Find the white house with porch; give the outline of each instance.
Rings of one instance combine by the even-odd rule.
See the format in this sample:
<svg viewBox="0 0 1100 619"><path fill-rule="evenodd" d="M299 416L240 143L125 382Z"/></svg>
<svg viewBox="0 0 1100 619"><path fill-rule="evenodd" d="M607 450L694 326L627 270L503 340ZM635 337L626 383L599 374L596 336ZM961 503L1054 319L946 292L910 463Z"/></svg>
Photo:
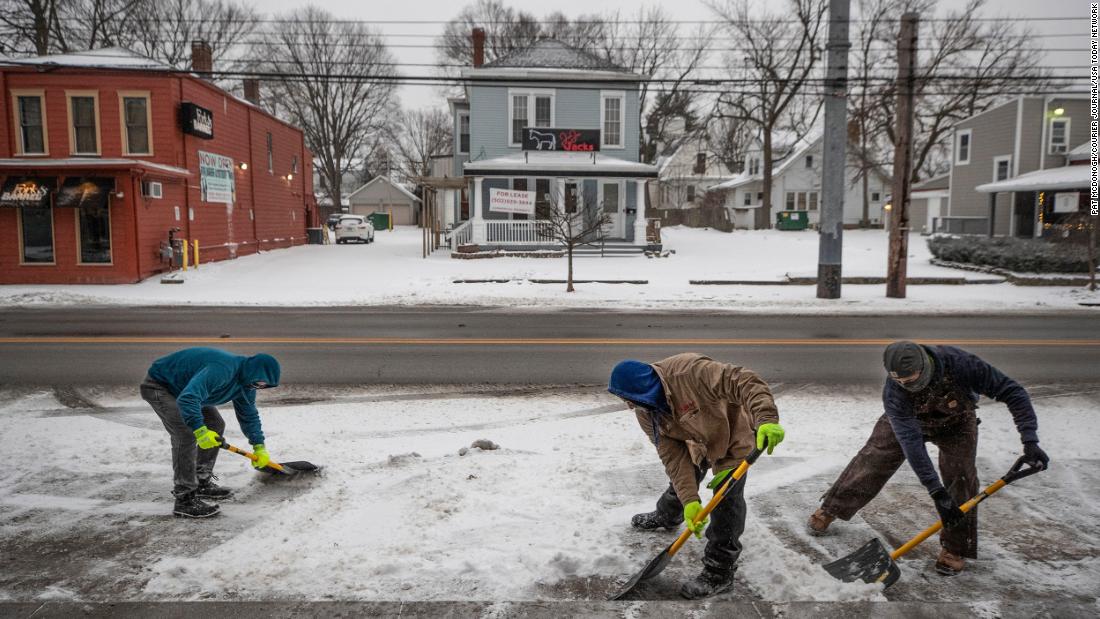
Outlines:
<svg viewBox="0 0 1100 619"><path fill-rule="evenodd" d="M489 63L481 63L484 35L474 31L474 66L463 71L465 97L449 100L454 117L454 171L465 178L467 190L453 193L450 206L455 224L450 233L451 247L472 243L483 249L548 247L558 245L549 233L549 223L538 218L549 207L564 213L607 215L609 222L593 241L622 250L632 248L642 252L648 245L646 211L646 182L657 177L657 167L639 162L639 83L643 77L555 39L546 39Z"/></svg>

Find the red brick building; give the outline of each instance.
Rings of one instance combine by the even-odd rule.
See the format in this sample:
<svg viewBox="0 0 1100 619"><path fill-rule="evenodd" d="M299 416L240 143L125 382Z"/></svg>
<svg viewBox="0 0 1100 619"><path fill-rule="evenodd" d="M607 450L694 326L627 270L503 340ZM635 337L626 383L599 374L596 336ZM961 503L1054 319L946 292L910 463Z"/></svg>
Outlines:
<svg viewBox="0 0 1100 619"><path fill-rule="evenodd" d="M168 268L160 248L174 227L177 237L199 241L201 261L221 260L306 242L306 227L317 225L312 183L312 158L300 130L205 80L118 48L66 55L0 62L0 283L133 283ZM198 42L193 51L193 70L209 69L210 48ZM244 88L252 100L258 100L255 81Z"/></svg>

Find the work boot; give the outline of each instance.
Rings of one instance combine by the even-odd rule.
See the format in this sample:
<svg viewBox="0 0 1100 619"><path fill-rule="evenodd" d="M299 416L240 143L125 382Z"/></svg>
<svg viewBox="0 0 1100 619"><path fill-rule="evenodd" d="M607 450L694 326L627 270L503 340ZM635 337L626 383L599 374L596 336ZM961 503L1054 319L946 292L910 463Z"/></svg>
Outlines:
<svg viewBox="0 0 1100 619"><path fill-rule="evenodd" d="M809 519L808 524L809 534L817 536L826 534L829 526L836 518L836 516L827 512L824 508L820 508L812 514Z"/></svg>
<svg viewBox="0 0 1100 619"><path fill-rule="evenodd" d="M197 498L195 491L187 494L176 497L173 513L176 517L199 518L205 518L217 515L220 511L220 507L215 504L208 504Z"/></svg>
<svg viewBox="0 0 1100 619"><path fill-rule="evenodd" d="M233 491L227 488L221 487L213 482L217 479L216 475L209 478L203 479L199 478L199 484L195 494L196 497L202 499L209 499L217 501L226 500L232 497Z"/></svg>
<svg viewBox="0 0 1100 619"><path fill-rule="evenodd" d="M654 530L659 528L663 528L667 530L676 530L683 521L682 515L678 514L674 516L667 516L658 511L653 512L637 514L632 517L632 526L639 529L646 530Z"/></svg>
<svg viewBox="0 0 1100 619"><path fill-rule="evenodd" d="M954 576L964 570L965 566L965 559L942 548L935 566L936 571L941 574L947 576Z"/></svg>
<svg viewBox="0 0 1100 619"><path fill-rule="evenodd" d="M700 574L682 585L680 591L681 596L689 600L712 596L724 592L732 587L734 580L734 570L724 571L717 571L710 568L704 568Z"/></svg>

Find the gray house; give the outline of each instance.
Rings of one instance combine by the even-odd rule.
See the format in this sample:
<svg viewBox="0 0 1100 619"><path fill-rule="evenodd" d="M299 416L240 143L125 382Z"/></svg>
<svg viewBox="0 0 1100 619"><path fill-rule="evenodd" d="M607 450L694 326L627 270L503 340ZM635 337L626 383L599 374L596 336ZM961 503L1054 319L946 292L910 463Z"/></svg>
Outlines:
<svg viewBox="0 0 1100 619"><path fill-rule="evenodd" d="M1046 196L1037 191L983 192L978 187L1007 180L1030 172L1067 166L1069 151L1090 140L1090 112L1088 95L1054 94L1043 96L1021 96L959 122L954 127L949 199L937 222L936 232L977 233L1023 237L1041 236L1055 213L1053 204L1040 203Z"/></svg>
<svg viewBox="0 0 1100 619"><path fill-rule="evenodd" d="M639 162L639 82L643 77L559 41L548 38L484 65L476 33L473 67L463 70L465 96L449 100L454 119L454 173L465 177L466 189L444 197L454 211L444 219L454 222L451 234L452 245L471 243L490 248L552 245L545 223L535 215L550 208L567 213L596 209L610 217L602 237L609 242L643 249L647 245L645 206L646 181L657 177L656 167ZM507 195L521 206L508 205Z"/></svg>

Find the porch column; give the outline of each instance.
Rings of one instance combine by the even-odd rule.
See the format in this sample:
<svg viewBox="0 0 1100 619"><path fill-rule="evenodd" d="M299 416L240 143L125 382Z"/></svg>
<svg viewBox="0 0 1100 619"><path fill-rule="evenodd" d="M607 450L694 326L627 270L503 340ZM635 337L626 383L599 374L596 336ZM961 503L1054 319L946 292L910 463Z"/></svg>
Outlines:
<svg viewBox="0 0 1100 619"><path fill-rule="evenodd" d="M647 236L646 208L646 179L636 179L636 217L634 227L634 245L640 246L644 246L648 245Z"/></svg>
<svg viewBox="0 0 1100 619"><path fill-rule="evenodd" d="M472 242L475 244L484 244L487 240L487 233L483 216L483 208L482 191L483 177L475 177L474 182L472 212L471 222L472 230Z"/></svg>
<svg viewBox="0 0 1100 619"><path fill-rule="evenodd" d="M995 228L997 204L996 201L997 193L990 193L989 204L989 211L988 234L989 238L995 236Z"/></svg>
<svg viewBox="0 0 1100 619"><path fill-rule="evenodd" d="M556 207L560 213L564 214L566 209L565 182L565 177L559 177L554 180L556 186L556 191L558 198Z"/></svg>

